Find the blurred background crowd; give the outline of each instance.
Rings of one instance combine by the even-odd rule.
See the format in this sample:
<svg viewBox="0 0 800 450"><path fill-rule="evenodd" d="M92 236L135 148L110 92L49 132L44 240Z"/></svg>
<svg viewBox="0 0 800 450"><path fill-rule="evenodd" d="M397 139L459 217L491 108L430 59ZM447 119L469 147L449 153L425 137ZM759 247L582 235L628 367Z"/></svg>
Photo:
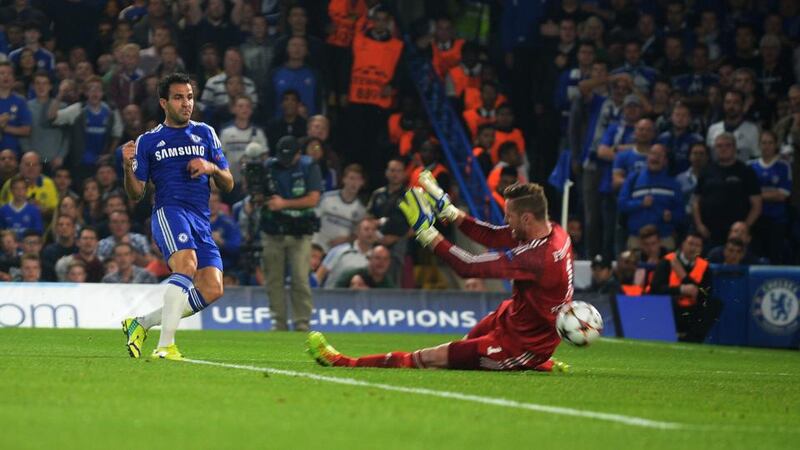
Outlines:
<svg viewBox="0 0 800 450"><path fill-rule="evenodd" d="M441 100L457 111L493 198L502 208L502 189L516 182L548 183L553 217L560 217L560 191L568 178L576 184L570 196L568 226L577 259L594 259L593 268L606 269L616 258L618 282L647 289L650 277L634 269L651 268L694 232L702 241L702 253L713 264L797 264L800 235L797 149L800 138L800 3L792 0L535 0L391 0L205 0L4 0L0 10L0 281L156 282L170 273L150 235L150 197L135 205L123 194L120 146L164 120L156 89L158 78L178 70L192 75L195 98L194 119L215 126L236 180L234 192L210 196L211 223L224 260L226 285L263 283L259 234L262 203L249 193L242 164L271 157L280 138L291 134L321 170L322 194L316 210L322 226L312 239L309 281L315 287L403 287L488 289L481 280L461 280L415 245L396 202L424 168L431 170L457 203L461 197L434 127L409 73L408 55L426 58L447 93ZM457 230L443 230L459 242Z"/></svg>

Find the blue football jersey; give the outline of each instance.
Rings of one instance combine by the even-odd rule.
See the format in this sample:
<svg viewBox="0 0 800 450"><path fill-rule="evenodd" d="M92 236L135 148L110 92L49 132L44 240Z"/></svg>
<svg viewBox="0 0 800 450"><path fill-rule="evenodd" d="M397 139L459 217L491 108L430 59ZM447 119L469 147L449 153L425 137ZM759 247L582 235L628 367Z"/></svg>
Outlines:
<svg viewBox="0 0 800 450"><path fill-rule="evenodd" d="M205 175L192 179L187 167L191 159L202 158L215 164L222 169L229 168L221 144L213 128L205 123L190 121L188 127L174 128L162 124L139 136L136 141L136 154L133 166L135 176L142 181L151 180L155 186L155 210L165 206L173 206L189 209L208 218L209 214L208 204L210 193L210 176Z"/></svg>
<svg viewBox="0 0 800 450"><path fill-rule="evenodd" d="M777 190L790 196L792 185L791 167L783 160L777 159L768 164L761 159L748 161L748 164L755 173L761 187L762 191ZM786 202L768 202L764 201L762 208L762 215L778 222L784 222L788 220L788 214Z"/></svg>

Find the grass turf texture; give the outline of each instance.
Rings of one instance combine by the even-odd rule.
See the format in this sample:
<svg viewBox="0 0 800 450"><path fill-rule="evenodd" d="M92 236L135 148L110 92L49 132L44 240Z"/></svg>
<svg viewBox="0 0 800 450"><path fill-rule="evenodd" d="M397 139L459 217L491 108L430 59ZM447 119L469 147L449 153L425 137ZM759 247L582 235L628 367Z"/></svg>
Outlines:
<svg viewBox="0 0 800 450"><path fill-rule="evenodd" d="M304 334L200 331L179 331L179 345L187 358L274 368L408 387L419 387L554 406L629 415L702 427L674 430L643 428L617 423L355 386L348 386L310 379L180 362L136 360L128 358L120 331L0 329L0 449L49 448L406 448L628 448L667 449L794 448L800 435L800 359L797 352L688 345L669 345L623 341L602 341L585 350L563 344L556 355L573 365L572 374L356 369L320 368L302 352ZM437 335L331 334L328 339L341 351L354 355L411 349L441 343L449 337ZM157 331L149 336L144 353L148 355L157 341Z"/></svg>

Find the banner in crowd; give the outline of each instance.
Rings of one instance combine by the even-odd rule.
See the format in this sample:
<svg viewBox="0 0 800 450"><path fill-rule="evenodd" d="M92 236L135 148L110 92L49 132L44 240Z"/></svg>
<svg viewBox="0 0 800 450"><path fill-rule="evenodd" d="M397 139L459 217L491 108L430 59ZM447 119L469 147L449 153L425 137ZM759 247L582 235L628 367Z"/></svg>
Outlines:
<svg viewBox="0 0 800 450"><path fill-rule="evenodd" d="M67 328L113 329L119 328L122 319L147 313L161 306L163 302L164 285L75 284L71 283L0 283L0 327ZM195 316L181 321L180 329L201 329L201 319Z"/></svg>
<svg viewBox="0 0 800 450"><path fill-rule="evenodd" d="M323 331L354 332L407 332L465 334L507 297L506 293L487 293L448 291L386 290L355 291L346 290L314 290L314 307L311 323L312 328ZM1 283L0 288L0 327L77 328L118 328L121 320L126 317L141 315L161 306L164 286L159 285L72 284L67 283ZM223 298L199 314L181 321L181 329L215 329L265 331L273 327L265 289L257 287L232 287L227 289ZM606 325L604 335L615 335L612 310L607 296L590 296L579 294L575 297L593 303L603 315Z"/></svg>

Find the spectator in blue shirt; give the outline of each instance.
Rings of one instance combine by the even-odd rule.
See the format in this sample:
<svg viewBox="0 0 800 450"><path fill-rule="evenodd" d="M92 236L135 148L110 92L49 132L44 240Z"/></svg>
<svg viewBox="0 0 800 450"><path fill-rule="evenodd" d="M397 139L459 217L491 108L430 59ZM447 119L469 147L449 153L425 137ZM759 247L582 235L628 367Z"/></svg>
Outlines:
<svg viewBox="0 0 800 450"><path fill-rule="evenodd" d="M649 93L658 76L658 71L653 68L646 65L641 59L641 43L637 40L630 40L625 44L624 55L624 62L622 66L612 71L612 75L620 73L627 73L633 78L634 86L641 91Z"/></svg>
<svg viewBox="0 0 800 450"><path fill-rule="evenodd" d="M19 138L30 135L31 129L32 118L25 99L12 91L15 82L14 71L10 62L0 62L0 149L11 149L19 156L21 150Z"/></svg>
<svg viewBox="0 0 800 450"><path fill-rule="evenodd" d="M320 84L321 80L317 73L307 64L306 59L308 52L306 38L296 36L289 39L287 46L287 62L275 69L270 78L270 94L268 100L268 110L272 117L278 118L282 116L280 100L284 92L290 89L298 92L301 102L309 117L318 114L320 110L321 88Z"/></svg>
<svg viewBox="0 0 800 450"><path fill-rule="evenodd" d="M688 106L683 103L678 103L674 105L670 118L671 124L671 129L660 134L655 142L666 146L668 150L669 172L674 175L683 172L688 169L690 165L689 158L690 149L694 144L704 142L704 137L696 133L691 132L690 128L691 120L691 113Z"/></svg>
<svg viewBox="0 0 800 450"><path fill-rule="evenodd" d="M40 233L43 233L43 224L41 212L37 206L27 201L27 181L21 176L14 176L10 182L10 189L12 196L12 201L4 206L0 207L0 229L10 229L16 232L17 235L20 239L26 230L34 230Z"/></svg>
<svg viewBox="0 0 800 450"><path fill-rule="evenodd" d="M643 110L639 98L632 94L626 97L623 104L622 119L618 122L611 124L600 139L597 152L597 169L600 177L598 186L600 209L600 229L603 243L601 253L604 257L611 258L617 253L614 248L615 234L617 223L617 198L612 183L612 163L620 146L624 146L633 142L634 134L634 125L642 116Z"/></svg>
<svg viewBox="0 0 800 450"><path fill-rule="evenodd" d="M685 217L684 202L680 187L675 179L667 173L667 152L666 147L660 144L655 144L650 149L647 156L647 169L630 174L623 185L619 195L619 211L627 216L628 248L638 247L638 240L639 230L646 225L655 225L658 229L664 247L675 248L674 236L676 223L682 223Z"/></svg>
<svg viewBox="0 0 800 450"><path fill-rule="evenodd" d="M580 91L578 87L578 83L583 80L588 79L595 59L595 44L591 42L585 41L580 43L577 53L577 66L567 69L560 74L555 94L554 104L561 114L561 129L562 133L566 131L569 119L572 102L576 99L580 97Z"/></svg>
<svg viewBox="0 0 800 450"><path fill-rule="evenodd" d="M219 192L212 192L209 199L210 221L212 233L212 237L219 248L224 268L227 270L233 270L238 266L238 262L242 240L242 236L239 227L232 218L221 210L222 203Z"/></svg>
<svg viewBox="0 0 800 450"><path fill-rule="evenodd" d="M647 155L653 143L655 132L655 126L652 120L648 119L640 119L636 124L634 130L634 140L632 144L619 146L613 162L612 184L615 191L618 191L626 179L628 175L642 169L646 164Z"/></svg>
<svg viewBox="0 0 800 450"><path fill-rule="evenodd" d="M755 225L756 230L753 234L759 239L756 244L761 250L757 252L766 257L774 264L780 264L786 259L784 256L785 238L787 234L788 214L786 202L791 193L792 183L791 167L786 162L780 159L778 153L777 137L772 131L766 130L761 133L760 140L761 158L749 161L748 164L755 173L761 187L762 207L762 213Z"/></svg>
<svg viewBox="0 0 800 450"><path fill-rule="evenodd" d="M20 61L21 52L26 48L32 50L37 69L51 74L55 68L55 59L53 54L46 49L41 47L40 39L42 34L37 23L30 22L24 25L24 37L25 45L10 52L8 58L14 65L18 66Z"/></svg>

